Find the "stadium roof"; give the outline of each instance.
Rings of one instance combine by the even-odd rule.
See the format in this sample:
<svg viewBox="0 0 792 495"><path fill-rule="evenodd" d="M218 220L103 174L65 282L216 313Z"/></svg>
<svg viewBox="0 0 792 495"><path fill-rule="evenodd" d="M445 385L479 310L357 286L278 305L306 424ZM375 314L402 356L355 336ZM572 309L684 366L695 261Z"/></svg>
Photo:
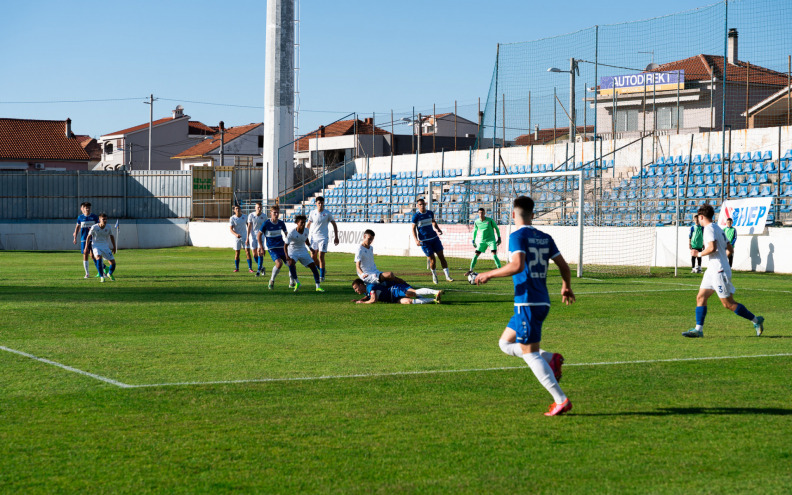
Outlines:
<svg viewBox="0 0 792 495"><path fill-rule="evenodd" d="M66 133L71 124L66 121L0 118L0 159L33 160L88 161L89 156L73 133L67 137Z"/></svg>
<svg viewBox="0 0 792 495"><path fill-rule="evenodd" d="M309 140L315 138L317 134L321 137L335 137L347 135L354 135L356 130L358 135L369 135L373 134L380 135L390 135L391 133L384 130L373 125L370 118L363 121L359 120L344 120L335 122L326 126L321 126L317 129L309 133L307 133L295 143L295 151L309 151Z"/></svg>
<svg viewBox="0 0 792 495"><path fill-rule="evenodd" d="M221 144L221 137L219 131L210 138L206 139L174 156L170 159L181 159L202 157L219 148ZM225 130L224 142L226 145L235 139L262 125L261 123L252 123L250 124L232 127Z"/></svg>
<svg viewBox="0 0 792 495"><path fill-rule="evenodd" d="M685 81L691 81L709 80L713 71L715 79L723 80L724 56L719 56L699 54L695 56L680 60L659 65L656 69L647 72L672 72L678 70L685 70ZM749 62L737 61L736 64L728 63L726 70L726 81L745 83L747 77L750 84L761 84L779 86L787 86L787 74L779 72L763 67L751 64Z"/></svg>

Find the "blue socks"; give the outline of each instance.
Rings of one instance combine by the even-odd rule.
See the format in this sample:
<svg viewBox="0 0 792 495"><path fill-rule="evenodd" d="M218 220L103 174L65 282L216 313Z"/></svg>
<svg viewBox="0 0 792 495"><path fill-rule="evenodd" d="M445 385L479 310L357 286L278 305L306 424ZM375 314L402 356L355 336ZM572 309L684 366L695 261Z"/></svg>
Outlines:
<svg viewBox="0 0 792 495"><path fill-rule="evenodd" d="M296 280L297 279L296 264L297 263L293 264L289 264L288 267L291 278Z"/></svg>
<svg viewBox="0 0 792 495"><path fill-rule="evenodd" d="M103 263L101 259L98 259L94 261L94 262L100 277L104 277Z"/></svg>
<svg viewBox="0 0 792 495"><path fill-rule="evenodd" d="M319 271L316 267L316 266L312 264L311 266L311 270L312 270L315 282L317 285L320 284L320 275Z"/></svg>
<svg viewBox="0 0 792 495"><path fill-rule="evenodd" d="M734 311L735 314L746 319L750 320L754 320L755 316L755 315L750 312L744 305L738 303L737 307Z"/></svg>
<svg viewBox="0 0 792 495"><path fill-rule="evenodd" d="M257 256L256 255L255 260L257 264L258 271L262 271L261 270L263 266L263 256Z"/></svg>
<svg viewBox="0 0 792 495"><path fill-rule="evenodd" d="M319 271L320 277L323 278L325 277L325 268L320 268Z"/></svg>
<svg viewBox="0 0 792 495"><path fill-rule="evenodd" d="M111 263L110 266L109 273L111 276L114 272L116 265L115 263Z"/></svg>
<svg viewBox="0 0 792 495"><path fill-rule="evenodd" d="M250 270L252 270L252 262L250 258L247 259L247 263L248 265Z"/></svg>
<svg viewBox="0 0 792 495"><path fill-rule="evenodd" d="M239 260L237 259L235 259L235 269L238 270L239 268Z"/></svg>
<svg viewBox="0 0 792 495"><path fill-rule="evenodd" d="M707 312L707 306L697 306L695 310L696 318L696 324L699 325L703 325L704 323Z"/></svg>

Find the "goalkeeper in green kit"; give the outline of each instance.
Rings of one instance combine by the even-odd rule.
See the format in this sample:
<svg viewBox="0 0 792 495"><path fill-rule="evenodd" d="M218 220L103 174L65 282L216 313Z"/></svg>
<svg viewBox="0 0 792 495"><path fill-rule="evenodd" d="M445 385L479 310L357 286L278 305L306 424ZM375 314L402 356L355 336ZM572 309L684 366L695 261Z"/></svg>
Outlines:
<svg viewBox="0 0 792 495"><path fill-rule="evenodd" d="M475 253L470 265L469 273L473 272L475 266L478 258L481 254L487 250L491 250L493 255L494 262L497 268L501 268L501 263L497 255L497 248L501 243L501 237L499 229L494 220L485 216L485 209L481 207L478 211L479 218L474 221L473 242Z"/></svg>

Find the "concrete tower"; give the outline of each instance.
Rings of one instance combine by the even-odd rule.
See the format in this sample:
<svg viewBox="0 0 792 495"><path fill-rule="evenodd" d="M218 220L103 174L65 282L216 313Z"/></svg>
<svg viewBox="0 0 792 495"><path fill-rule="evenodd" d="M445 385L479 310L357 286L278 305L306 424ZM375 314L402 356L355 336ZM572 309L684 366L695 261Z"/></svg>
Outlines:
<svg viewBox="0 0 792 495"><path fill-rule="evenodd" d="M294 0L267 0L266 29L264 148L263 196L265 201L274 201L278 194L293 188L293 145L287 145L294 140L294 23L295 6Z"/></svg>

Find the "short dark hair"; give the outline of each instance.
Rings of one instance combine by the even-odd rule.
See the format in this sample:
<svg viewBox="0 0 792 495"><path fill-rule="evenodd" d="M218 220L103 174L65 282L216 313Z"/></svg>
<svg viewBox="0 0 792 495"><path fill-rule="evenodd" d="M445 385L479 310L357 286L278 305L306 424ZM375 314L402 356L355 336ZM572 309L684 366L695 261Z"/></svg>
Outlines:
<svg viewBox="0 0 792 495"><path fill-rule="evenodd" d="M425 203L425 200L422 198L418 198L416 201L416 203Z"/></svg>
<svg viewBox="0 0 792 495"><path fill-rule="evenodd" d="M296 215L294 219L295 223L297 223L301 221L307 221L307 217L304 215Z"/></svg>
<svg viewBox="0 0 792 495"><path fill-rule="evenodd" d="M514 200L513 204L513 208L521 210L523 218L533 213L534 207L534 202L532 198L528 196L519 196Z"/></svg>
<svg viewBox="0 0 792 495"><path fill-rule="evenodd" d="M362 279L358 278L357 278L352 282L352 286L354 286L358 284L361 284L365 285L365 283Z"/></svg>
<svg viewBox="0 0 792 495"><path fill-rule="evenodd" d="M237 208L241 209L241 206L237 204L234 204L233 207L233 209L237 209Z"/></svg>
<svg viewBox="0 0 792 495"><path fill-rule="evenodd" d="M697 215L702 215L709 220L712 221L712 220L714 216L714 209L712 205L708 204L704 204L699 207L697 211Z"/></svg>
<svg viewBox="0 0 792 495"><path fill-rule="evenodd" d="M486 212L487 211L483 208L479 208L478 211L482 212Z"/></svg>
<svg viewBox="0 0 792 495"><path fill-rule="evenodd" d="M280 211L280 209L279 205L275 204L275 205L270 206L270 210L275 211Z"/></svg>
<svg viewBox="0 0 792 495"><path fill-rule="evenodd" d="M262 203L260 202L255 202L255 206L262 206Z"/></svg>
<svg viewBox="0 0 792 495"><path fill-rule="evenodd" d="M364 232L364 235L369 235L373 237L375 236L375 235L374 231L370 229L366 229Z"/></svg>
<svg viewBox="0 0 792 495"><path fill-rule="evenodd" d="M726 222L727 221L728 222L732 222L733 224L733 219L731 218L727 218Z"/></svg>
<svg viewBox="0 0 792 495"><path fill-rule="evenodd" d="M324 197L320 196L317 196L315 200L316 203L320 202L324 203L325 201Z"/></svg>
<svg viewBox="0 0 792 495"><path fill-rule="evenodd" d="M91 207L91 203L89 202L85 202L81 203L80 207L82 208L83 207Z"/></svg>
<svg viewBox="0 0 792 495"><path fill-rule="evenodd" d="M107 218L108 215L104 212L103 212L98 215L100 219L101 218Z"/></svg>

